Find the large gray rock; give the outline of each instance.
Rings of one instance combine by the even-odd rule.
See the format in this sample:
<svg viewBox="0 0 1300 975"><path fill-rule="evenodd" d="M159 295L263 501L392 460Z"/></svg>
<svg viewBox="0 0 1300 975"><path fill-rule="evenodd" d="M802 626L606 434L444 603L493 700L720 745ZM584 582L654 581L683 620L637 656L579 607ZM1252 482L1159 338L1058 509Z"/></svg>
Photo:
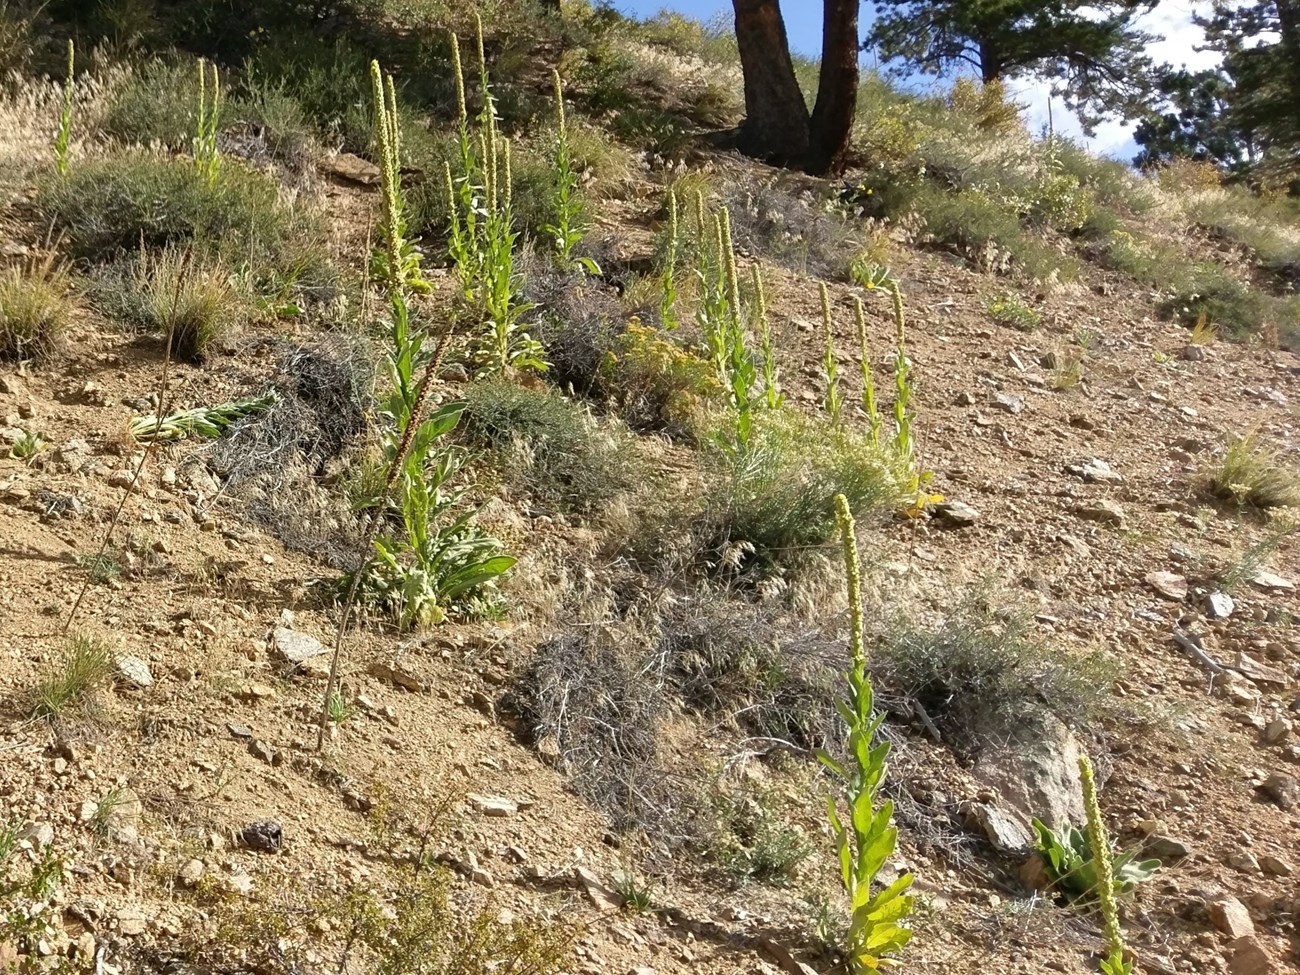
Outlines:
<svg viewBox="0 0 1300 975"><path fill-rule="evenodd" d="M1067 821L1077 826L1085 821L1084 803L1078 776L1079 745L1070 730L1057 719L1047 716L1035 727L1025 729L1019 740L1004 747L984 752L972 771L974 776L999 794L1006 805L1021 817L1027 829L1030 818L1036 817L1054 829Z"/></svg>

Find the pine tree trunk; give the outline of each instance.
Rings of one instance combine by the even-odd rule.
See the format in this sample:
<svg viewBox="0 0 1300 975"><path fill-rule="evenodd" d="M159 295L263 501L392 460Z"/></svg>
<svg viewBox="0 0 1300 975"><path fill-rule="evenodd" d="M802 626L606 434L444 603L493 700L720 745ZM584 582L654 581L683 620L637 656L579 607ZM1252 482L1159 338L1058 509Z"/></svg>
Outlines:
<svg viewBox="0 0 1300 975"><path fill-rule="evenodd" d="M803 164L809 148L809 115L795 75L779 0L733 0L736 34L743 72L746 114L740 133L740 147L746 154L780 163Z"/></svg>
<svg viewBox="0 0 1300 975"><path fill-rule="evenodd" d="M839 172L845 165L855 119L860 70L859 63L860 41L858 27L860 0L824 0L824 24L822 58L817 99L811 118L810 145L805 170L815 175Z"/></svg>

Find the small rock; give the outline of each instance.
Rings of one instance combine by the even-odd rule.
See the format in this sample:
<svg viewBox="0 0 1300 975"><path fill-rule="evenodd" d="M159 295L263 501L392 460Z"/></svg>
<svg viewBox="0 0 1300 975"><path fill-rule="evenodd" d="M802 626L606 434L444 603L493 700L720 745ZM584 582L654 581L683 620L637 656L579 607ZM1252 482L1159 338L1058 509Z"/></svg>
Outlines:
<svg viewBox="0 0 1300 975"><path fill-rule="evenodd" d="M277 765L280 763L280 756L276 751L264 742L259 739L253 739L249 745L249 751L252 756L268 764Z"/></svg>
<svg viewBox="0 0 1300 975"><path fill-rule="evenodd" d="M1272 684L1285 687L1290 683L1287 674L1280 670L1266 665L1243 653L1238 653L1234 661L1234 667L1253 682Z"/></svg>
<svg viewBox="0 0 1300 975"><path fill-rule="evenodd" d="M260 821L249 824L241 830L238 837L241 844L247 848L265 852L279 852L283 844L283 831L279 823L274 821Z"/></svg>
<svg viewBox="0 0 1300 975"><path fill-rule="evenodd" d="M976 401L975 397L969 392L964 391L959 393L954 402L956 406L967 407L975 405Z"/></svg>
<svg viewBox="0 0 1300 975"><path fill-rule="evenodd" d="M1175 862L1189 856L1192 851L1188 844L1181 840L1165 835L1157 833L1148 838L1144 846L1144 854L1159 860L1163 863Z"/></svg>
<svg viewBox="0 0 1300 975"><path fill-rule="evenodd" d="M110 474L108 481L109 486L119 488L130 491L135 489L136 485L135 475L132 471L124 470L119 470Z"/></svg>
<svg viewBox="0 0 1300 975"><path fill-rule="evenodd" d="M273 630L272 639L274 652L284 661L296 667L301 667L316 658L322 657L330 652L319 640L306 634L279 625Z"/></svg>
<svg viewBox="0 0 1300 975"><path fill-rule="evenodd" d="M582 888L593 905L600 909L610 911L618 910L621 906L617 893L601 882L592 871L584 867L578 866L573 869L573 878L575 885Z"/></svg>
<svg viewBox="0 0 1300 975"><path fill-rule="evenodd" d="M1233 975L1275 975L1279 970L1266 951L1255 937L1251 935L1238 938L1231 943L1232 951L1229 962L1229 972Z"/></svg>
<svg viewBox="0 0 1300 975"><path fill-rule="evenodd" d="M816 970L795 958L791 952L782 945L768 937L762 937L759 941L760 948L788 975L817 975Z"/></svg>
<svg viewBox="0 0 1300 975"><path fill-rule="evenodd" d="M234 723L228 723L227 728L232 737L240 739L250 739L254 736L252 730L245 725Z"/></svg>
<svg viewBox="0 0 1300 975"><path fill-rule="evenodd" d="M955 527L964 527L976 524L980 517L980 513L974 508L959 501L945 501L935 505L933 509L935 516L942 521Z"/></svg>
<svg viewBox="0 0 1300 975"><path fill-rule="evenodd" d="M154 682L154 678L146 661L134 656L119 656L116 660L117 675L119 683L138 689L149 688Z"/></svg>
<svg viewBox="0 0 1300 975"><path fill-rule="evenodd" d="M1076 476L1088 483L1119 483L1123 481L1122 475L1111 469L1107 462L1096 458L1085 461L1081 464L1071 465L1066 468L1067 472Z"/></svg>
<svg viewBox="0 0 1300 975"><path fill-rule="evenodd" d="M89 405L102 407L107 405L107 397L103 389L96 383L92 381L87 381L83 386L80 392L80 397L83 402Z"/></svg>
<svg viewBox="0 0 1300 975"><path fill-rule="evenodd" d="M368 668L368 673L372 676L413 692L420 692L424 690L424 684L416 675L395 663L390 664L379 661L373 661Z"/></svg>
<svg viewBox="0 0 1300 975"><path fill-rule="evenodd" d="M1260 864L1253 854L1247 851L1240 851L1230 855L1227 859L1228 865L1236 870L1247 873L1258 873L1260 870Z"/></svg>
<svg viewBox="0 0 1300 975"><path fill-rule="evenodd" d="M1207 595L1205 599L1205 612L1208 617L1214 619L1227 619L1235 609L1235 602L1229 594L1221 592L1215 592Z"/></svg>
<svg viewBox="0 0 1300 975"><path fill-rule="evenodd" d="M1254 926L1248 910L1238 899L1229 895L1222 894L1209 902L1207 910L1210 921L1216 929L1234 939L1251 936L1254 934Z"/></svg>
<svg viewBox="0 0 1300 975"><path fill-rule="evenodd" d="M1207 351L1204 346L1195 344L1188 344L1181 349L1179 353L1179 358L1185 361L1202 361L1207 358Z"/></svg>
<svg viewBox="0 0 1300 975"><path fill-rule="evenodd" d="M1186 577L1167 571L1155 571L1148 573L1143 580L1159 595L1174 602L1182 602L1188 594L1188 583Z"/></svg>
<svg viewBox="0 0 1300 975"><path fill-rule="evenodd" d="M1024 372L1026 368L1024 361L1013 351L1009 351L1007 355L1006 363L1021 372Z"/></svg>
<svg viewBox="0 0 1300 975"><path fill-rule="evenodd" d="M53 844L55 837L54 827L48 823L33 823L20 830L16 837L17 842L26 844L30 849L40 850Z"/></svg>
<svg viewBox="0 0 1300 975"><path fill-rule="evenodd" d="M1078 506L1074 510L1075 515L1085 520L1094 521L1122 528L1126 524L1125 514L1122 507L1116 502L1106 499L1102 499L1095 502Z"/></svg>
<svg viewBox="0 0 1300 975"><path fill-rule="evenodd" d="M1088 431L1096 430L1096 423L1092 416L1085 414L1074 414L1069 417L1069 421L1070 426Z"/></svg>
<svg viewBox="0 0 1300 975"><path fill-rule="evenodd" d="M194 887L201 880L206 870L206 866L203 861L193 857L181 867L177 874L177 880L183 887Z"/></svg>
<svg viewBox="0 0 1300 975"><path fill-rule="evenodd" d="M231 893L243 896L250 894L254 888L254 882L251 876L245 872L240 872L231 875L226 879L225 884L226 889Z"/></svg>
<svg viewBox="0 0 1300 975"><path fill-rule="evenodd" d="M125 936L138 936L144 934L147 928L147 921L145 915L139 909L127 908L119 912L117 917L119 933Z"/></svg>
<svg viewBox="0 0 1300 975"><path fill-rule="evenodd" d="M508 798L474 795L470 795L468 798L476 810L486 816L496 818L503 818L513 816L518 812L518 804Z"/></svg>
<svg viewBox="0 0 1300 975"><path fill-rule="evenodd" d="M1279 857L1271 855L1264 855L1259 858L1259 864L1265 874L1278 877L1288 877L1293 874L1294 868L1290 862Z"/></svg>
<svg viewBox="0 0 1300 975"><path fill-rule="evenodd" d="M1271 572L1263 571L1258 573L1250 580L1252 584L1263 590L1280 591L1294 591L1297 585L1290 580Z"/></svg>
<svg viewBox="0 0 1300 975"><path fill-rule="evenodd" d="M1022 853L1033 846L1033 838L1015 818L992 803L974 802L965 810L969 826L980 831L996 849L1003 852Z"/></svg>
<svg viewBox="0 0 1300 975"><path fill-rule="evenodd" d="M1284 811L1289 811L1300 804L1300 784L1295 777L1282 773L1275 773L1269 776L1259 788L1262 793Z"/></svg>
<svg viewBox="0 0 1300 975"><path fill-rule="evenodd" d="M1263 740L1269 744L1278 744L1288 739L1292 733L1293 727L1292 722L1288 719L1279 717L1268 723L1262 732Z"/></svg>
<svg viewBox="0 0 1300 975"><path fill-rule="evenodd" d="M994 393L991 399L991 404L996 407L1014 415L1023 412L1025 408L1025 403L1023 399L1012 394L998 393Z"/></svg>

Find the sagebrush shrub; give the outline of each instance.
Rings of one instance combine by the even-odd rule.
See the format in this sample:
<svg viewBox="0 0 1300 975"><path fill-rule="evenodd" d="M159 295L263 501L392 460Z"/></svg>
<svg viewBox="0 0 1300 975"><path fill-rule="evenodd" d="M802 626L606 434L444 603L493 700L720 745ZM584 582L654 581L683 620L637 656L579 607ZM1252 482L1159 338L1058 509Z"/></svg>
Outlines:
<svg viewBox="0 0 1300 975"><path fill-rule="evenodd" d="M237 165L224 166L211 184L188 160L133 150L82 162L64 178L47 178L38 185L34 203L39 219L63 239L67 252L76 259L101 260L115 252L192 242L228 256L231 261L262 260L281 266L327 264L317 217L302 207L282 202L276 183L265 175Z"/></svg>
<svg viewBox="0 0 1300 975"><path fill-rule="evenodd" d="M463 427L469 441L489 447L497 457L502 476L540 500L565 511L588 512L641 482L646 472L639 463L634 443L625 430L595 420L589 410L551 390L527 388L502 380L492 379L472 384L466 391Z"/></svg>

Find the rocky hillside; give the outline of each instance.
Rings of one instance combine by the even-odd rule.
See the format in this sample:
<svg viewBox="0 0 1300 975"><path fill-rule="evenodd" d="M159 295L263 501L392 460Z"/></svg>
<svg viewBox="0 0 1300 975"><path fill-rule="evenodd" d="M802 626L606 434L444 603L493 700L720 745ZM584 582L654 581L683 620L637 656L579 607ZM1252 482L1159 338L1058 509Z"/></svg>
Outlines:
<svg viewBox="0 0 1300 975"><path fill-rule="evenodd" d="M192 0L138 19L0 6L0 62L12 69L0 110L0 971L728 974L842 971L848 913L826 803L844 792L815 754L843 755L850 616L832 498L848 497L862 561L867 661L891 754L877 806L890 799L899 840L872 887L915 876L903 972L1093 972L1108 950L1095 885L1053 867L1033 824L1084 826L1078 756L1091 755L1115 854L1133 854L1118 901L1122 934L1137 972L1279 975L1300 965L1300 569L1295 544L1299 218L1289 199L1254 195L1193 164L1141 176L1063 141L1033 138L999 91L959 84L946 97L919 99L867 78L858 117L859 166L834 183L783 173L716 147L740 111L734 40L674 17L638 24L598 9L483 5L486 88L479 73L470 4L349 4L308 21L293 4L223 19ZM396 126L376 124L369 60L392 72ZM466 140L461 140L454 69L463 53ZM427 401L412 397L436 345ZM350 601L351 572L380 543ZM570 109L558 122L551 67ZM399 142L388 168L375 132ZM490 90L498 120L477 120Z"/></svg>

